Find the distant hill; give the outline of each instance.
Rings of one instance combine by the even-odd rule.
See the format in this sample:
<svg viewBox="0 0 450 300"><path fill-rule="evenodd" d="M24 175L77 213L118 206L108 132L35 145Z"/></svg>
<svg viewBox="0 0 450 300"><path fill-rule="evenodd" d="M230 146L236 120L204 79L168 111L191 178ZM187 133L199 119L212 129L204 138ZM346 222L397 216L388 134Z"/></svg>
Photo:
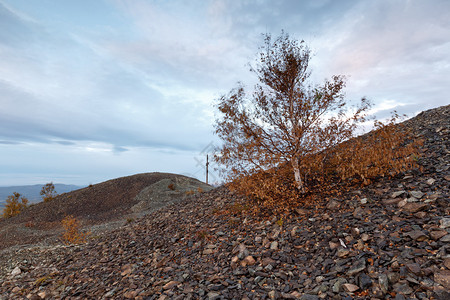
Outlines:
<svg viewBox="0 0 450 300"><path fill-rule="evenodd" d="M202 192L210 190L214 188L196 179L176 174L154 172L139 174L113 179L59 195L49 202L41 202L31 206L15 217L6 219L0 218L0 250L4 247L13 245L40 242L43 238L42 233L46 236L54 235L60 227L60 221L67 215L72 215L80 220L86 226L102 224L122 220L127 216L131 214L136 217L150 210L160 208L168 204ZM22 230L27 222L32 222L34 228L27 231Z"/></svg>
<svg viewBox="0 0 450 300"><path fill-rule="evenodd" d="M2 210L6 200L8 196L12 195L15 191L28 199L30 203L36 203L42 201L42 196L41 198L40 192L42 188L45 184L38 184L36 185L16 186L0 187L0 210ZM55 184L55 191L59 194L65 193L82 188L82 186L61 184Z"/></svg>

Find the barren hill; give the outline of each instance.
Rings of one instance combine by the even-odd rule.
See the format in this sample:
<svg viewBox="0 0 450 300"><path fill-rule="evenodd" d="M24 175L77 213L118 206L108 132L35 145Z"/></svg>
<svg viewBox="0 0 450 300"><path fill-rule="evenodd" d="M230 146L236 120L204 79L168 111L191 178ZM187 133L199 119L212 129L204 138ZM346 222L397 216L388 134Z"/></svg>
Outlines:
<svg viewBox="0 0 450 300"><path fill-rule="evenodd" d="M114 221L123 220L125 216L132 214L139 214L156 206L160 207L175 200L181 200L186 196L186 192L191 190L195 192L200 188L206 191L211 189L212 187L192 178L174 174L164 173L145 173L126 177L118 178L60 195L50 202L43 202L33 205L17 216L7 219L0 219L0 249L13 245L30 244L59 233L61 220L67 215L72 215L82 221L85 226L89 225L102 224ZM151 200L140 194L146 188L152 192L167 196L160 201L151 205L144 205ZM173 183L173 191L167 186Z"/></svg>
<svg viewBox="0 0 450 300"><path fill-rule="evenodd" d="M166 206L105 235L78 246L36 247L2 252L0 258L0 299L151 299L422 299L450 299L450 155L449 151L450 105L424 112L402 124L413 129L416 136L424 140L422 157L418 161L423 170L412 170L394 178L382 178L368 186L355 189L332 198L319 197L314 201L302 203L288 215L265 218L245 214L245 205L239 204L241 199L223 187L187 198L180 202Z"/></svg>

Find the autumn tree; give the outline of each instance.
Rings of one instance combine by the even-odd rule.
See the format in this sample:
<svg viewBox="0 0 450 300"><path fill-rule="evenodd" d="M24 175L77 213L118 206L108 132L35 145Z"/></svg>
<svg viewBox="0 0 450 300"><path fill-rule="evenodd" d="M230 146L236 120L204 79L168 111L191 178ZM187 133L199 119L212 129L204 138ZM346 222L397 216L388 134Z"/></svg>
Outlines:
<svg viewBox="0 0 450 300"><path fill-rule="evenodd" d="M3 216L4 218L8 218L14 216L18 214L25 209L28 205L28 199L20 195L20 193L14 192L13 195L8 196L6 200L6 204L4 209L3 212Z"/></svg>
<svg viewBox="0 0 450 300"><path fill-rule="evenodd" d="M45 184L42 188L39 195L41 195L44 202L47 202L53 200L57 195L54 184L52 182Z"/></svg>
<svg viewBox="0 0 450 300"><path fill-rule="evenodd" d="M366 113L370 105L366 98L361 99L356 107L349 107L344 96L345 76L335 75L321 84L315 84L310 81L309 63L311 58L311 52L304 42L292 39L284 32L273 41L271 34L266 34L255 64L251 65L251 71L257 76L258 82L250 93L242 84L219 98L218 109L221 115L216 121L216 133L224 141L215 160L224 166L230 180L275 168L283 164L288 164L292 167L296 189L301 192L305 192L304 175L301 171L301 167L307 157L338 144L352 137L358 123L365 121Z"/></svg>
<svg viewBox="0 0 450 300"><path fill-rule="evenodd" d="M87 238L90 234L90 232L83 232L79 229L81 229L81 225L80 221L73 216L72 215L68 215L61 221L64 231L62 238L63 242L68 245L69 244L76 244L85 243L87 240Z"/></svg>

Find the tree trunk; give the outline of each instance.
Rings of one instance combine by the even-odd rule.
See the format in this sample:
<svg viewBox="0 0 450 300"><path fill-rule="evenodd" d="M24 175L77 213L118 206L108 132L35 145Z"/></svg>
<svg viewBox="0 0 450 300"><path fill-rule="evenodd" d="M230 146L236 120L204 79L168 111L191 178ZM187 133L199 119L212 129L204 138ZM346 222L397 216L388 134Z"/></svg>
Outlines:
<svg viewBox="0 0 450 300"><path fill-rule="evenodd" d="M300 191L303 193L305 192L303 182L301 177L299 165L298 160L297 158L293 158L291 161L294 172L295 181L298 189Z"/></svg>

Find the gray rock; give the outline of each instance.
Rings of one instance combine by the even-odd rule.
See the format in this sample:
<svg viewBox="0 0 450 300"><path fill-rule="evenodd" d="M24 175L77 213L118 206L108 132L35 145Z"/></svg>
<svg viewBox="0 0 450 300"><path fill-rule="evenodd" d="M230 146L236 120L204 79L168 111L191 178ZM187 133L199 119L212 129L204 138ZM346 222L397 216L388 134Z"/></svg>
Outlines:
<svg viewBox="0 0 450 300"><path fill-rule="evenodd" d="M278 243L277 241L273 241L270 245L270 249L273 250L277 250L278 248Z"/></svg>
<svg viewBox="0 0 450 300"><path fill-rule="evenodd" d="M359 260L358 260L355 264L350 267L350 269L345 273L349 276L353 276L364 270L366 267L366 263L364 258Z"/></svg>
<svg viewBox="0 0 450 300"><path fill-rule="evenodd" d="M215 300L220 298L220 294L215 292L210 292L207 294L208 300Z"/></svg>
<svg viewBox="0 0 450 300"><path fill-rule="evenodd" d="M319 300L320 298L318 296L309 294L304 294L299 298L302 300Z"/></svg>
<svg viewBox="0 0 450 300"><path fill-rule="evenodd" d="M378 276L378 281L381 289L383 293L387 293L387 292L389 289L389 281L387 275L383 273Z"/></svg>
<svg viewBox="0 0 450 300"><path fill-rule="evenodd" d="M413 289L410 287L408 283L398 283L394 285L393 288L395 292L403 294L408 295L412 293L413 293Z"/></svg>
<svg viewBox="0 0 450 300"><path fill-rule="evenodd" d="M425 182L429 185L433 185L436 180L432 178L429 179Z"/></svg>
<svg viewBox="0 0 450 300"><path fill-rule="evenodd" d="M371 278L366 274L365 273L361 273L358 278L358 283L359 287L363 290L367 289L371 287L373 283Z"/></svg>
<svg viewBox="0 0 450 300"><path fill-rule="evenodd" d="M423 197L424 193L420 191L412 191L411 190L410 195L413 197L417 199L421 199Z"/></svg>
<svg viewBox="0 0 450 300"><path fill-rule="evenodd" d="M20 268L19 267L15 267L11 273L12 278L13 277L21 274L22 272Z"/></svg>
<svg viewBox="0 0 450 300"><path fill-rule="evenodd" d="M448 234L444 236L440 239L441 242L445 242L446 243L450 242L450 234Z"/></svg>
<svg viewBox="0 0 450 300"><path fill-rule="evenodd" d="M347 283L347 280L345 278L339 277L333 285L332 287L332 291L335 293L343 292L342 291L342 284Z"/></svg>
<svg viewBox="0 0 450 300"><path fill-rule="evenodd" d="M396 198L404 194L406 194L406 191L402 190L401 191L397 191L392 194L391 196L392 198Z"/></svg>
<svg viewBox="0 0 450 300"><path fill-rule="evenodd" d="M444 228L443 229L450 227L450 218L442 218L440 221L440 228Z"/></svg>

